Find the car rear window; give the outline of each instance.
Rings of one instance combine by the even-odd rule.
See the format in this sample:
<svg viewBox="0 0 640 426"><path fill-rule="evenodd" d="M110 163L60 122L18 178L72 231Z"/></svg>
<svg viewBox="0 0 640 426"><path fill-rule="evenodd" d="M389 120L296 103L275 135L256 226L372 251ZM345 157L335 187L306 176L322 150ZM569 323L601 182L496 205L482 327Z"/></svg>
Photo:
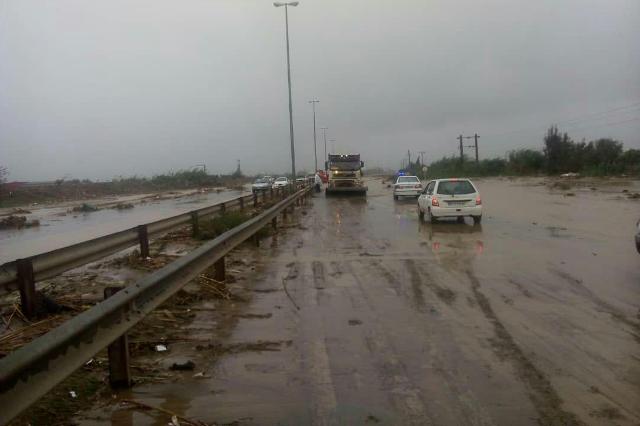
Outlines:
<svg viewBox="0 0 640 426"><path fill-rule="evenodd" d="M443 181L438 184L437 191L438 194L447 195L456 195L471 194L477 192L473 186L470 182L465 180L460 181Z"/></svg>
<svg viewBox="0 0 640 426"><path fill-rule="evenodd" d="M420 182L418 178L416 177L398 177L397 183L418 183Z"/></svg>

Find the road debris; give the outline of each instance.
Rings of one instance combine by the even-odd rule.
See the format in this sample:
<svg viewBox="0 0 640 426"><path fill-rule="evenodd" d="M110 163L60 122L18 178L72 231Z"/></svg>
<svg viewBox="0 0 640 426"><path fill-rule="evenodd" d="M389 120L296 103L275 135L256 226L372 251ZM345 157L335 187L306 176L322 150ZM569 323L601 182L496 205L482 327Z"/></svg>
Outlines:
<svg viewBox="0 0 640 426"><path fill-rule="evenodd" d="M40 226L40 222L36 219L28 221L25 216L10 215L0 219L0 229L18 229L34 227Z"/></svg>
<svg viewBox="0 0 640 426"><path fill-rule="evenodd" d="M177 371L191 371L195 369L195 364L192 360L188 360L184 362L177 362L172 364L170 368L170 370Z"/></svg>

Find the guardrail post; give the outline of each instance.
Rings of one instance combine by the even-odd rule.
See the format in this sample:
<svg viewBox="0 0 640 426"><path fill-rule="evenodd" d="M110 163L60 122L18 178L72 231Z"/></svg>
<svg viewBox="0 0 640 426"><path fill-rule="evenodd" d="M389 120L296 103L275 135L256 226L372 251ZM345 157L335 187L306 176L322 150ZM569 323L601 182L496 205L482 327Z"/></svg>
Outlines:
<svg viewBox="0 0 640 426"><path fill-rule="evenodd" d="M192 235L194 238L199 236L199 221L198 212L193 210L190 214L191 215Z"/></svg>
<svg viewBox="0 0 640 426"><path fill-rule="evenodd" d="M273 188L274 187L270 188L270 199L273 200L274 198L274 192Z"/></svg>
<svg viewBox="0 0 640 426"><path fill-rule="evenodd" d="M224 256L214 263L214 279L220 282L221 282L225 281L226 277L226 271L225 258Z"/></svg>
<svg viewBox="0 0 640 426"><path fill-rule="evenodd" d="M17 276L21 302L21 310L26 317L30 319L35 318L37 313L36 304L36 291L32 260L27 258L28 259L19 259L16 261L17 271Z"/></svg>
<svg viewBox="0 0 640 426"><path fill-rule="evenodd" d="M272 222L272 227L274 230L277 229L277 216L273 218L271 224Z"/></svg>
<svg viewBox="0 0 640 426"><path fill-rule="evenodd" d="M220 212L224 214L226 211L226 205L223 201L221 204L220 202Z"/></svg>
<svg viewBox="0 0 640 426"><path fill-rule="evenodd" d="M239 199L240 209L242 211L244 211L244 197L242 197Z"/></svg>
<svg viewBox="0 0 640 426"><path fill-rule="evenodd" d="M257 208L258 204L258 200L257 193L254 192L253 195L253 207L256 208Z"/></svg>
<svg viewBox="0 0 640 426"><path fill-rule="evenodd" d="M140 256L143 258L149 257L149 243L147 225L139 225L137 228L140 247Z"/></svg>
<svg viewBox="0 0 640 426"><path fill-rule="evenodd" d="M266 192L264 190L262 193L262 203L265 204L266 204L267 196Z"/></svg>
<svg viewBox="0 0 640 426"><path fill-rule="evenodd" d="M131 387L132 383L129 360L130 360L130 355L128 343L128 335L125 333L108 346L109 374L109 381L112 388L126 388ZM106 287L104 290L104 298L106 299L112 296L124 287Z"/></svg>

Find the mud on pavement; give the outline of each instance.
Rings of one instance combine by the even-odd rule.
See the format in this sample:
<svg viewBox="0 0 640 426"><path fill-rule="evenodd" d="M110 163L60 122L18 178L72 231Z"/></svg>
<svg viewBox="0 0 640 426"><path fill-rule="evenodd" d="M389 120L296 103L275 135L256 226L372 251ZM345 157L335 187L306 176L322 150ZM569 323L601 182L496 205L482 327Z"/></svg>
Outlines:
<svg viewBox="0 0 640 426"><path fill-rule="evenodd" d="M188 305L189 315L159 313L152 337L169 336L164 353L147 350L139 359L146 363L137 375L150 377L129 390L99 401L73 419L83 425L168 424L172 413L196 424L284 425L314 424L467 425L636 425L640 423L640 361L638 353L640 258L633 248L632 230L640 210L638 200L620 195L622 189L637 192L638 182L569 188L552 187L540 179L478 179L486 211L482 225L444 221L433 225L419 222L414 199L394 201L389 189L378 179L370 179L367 199L314 196L313 205L282 226L282 232L267 238L260 248L245 246L234 256L236 263L229 268L238 281L228 289L237 299L204 299ZM194 370L171 370L172 364L186 365L191 360ZM122 402L131 399L152 409Z"/></svg>

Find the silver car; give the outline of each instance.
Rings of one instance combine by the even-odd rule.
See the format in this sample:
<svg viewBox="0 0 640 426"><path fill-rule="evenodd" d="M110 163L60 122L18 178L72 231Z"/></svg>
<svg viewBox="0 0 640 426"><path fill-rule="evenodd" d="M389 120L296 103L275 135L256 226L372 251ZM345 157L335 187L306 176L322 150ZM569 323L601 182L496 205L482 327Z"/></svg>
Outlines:
<svg viewBox="0 0 640 426"><path fill-rule="evenodd" d="M252 192L255 193L270 190L271 188L271 183L268 179L262 178L258 178L252 185Z"/></svg>

